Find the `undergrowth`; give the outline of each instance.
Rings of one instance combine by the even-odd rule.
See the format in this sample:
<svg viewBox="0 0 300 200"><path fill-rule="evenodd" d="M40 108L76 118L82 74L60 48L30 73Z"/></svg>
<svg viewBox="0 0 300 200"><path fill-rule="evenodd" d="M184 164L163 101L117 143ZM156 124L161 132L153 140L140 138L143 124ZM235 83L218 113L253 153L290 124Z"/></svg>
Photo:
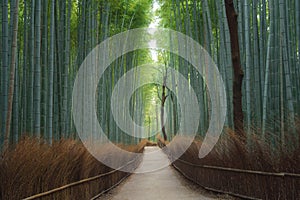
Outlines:
<svg viewBox="0 0 300 200"><path fill-rule="evenodd" d="M293 148L288 144L282 145L273 143L267 140L263 140L254 134L248 137L246 144L238 137L234 131L227 129L223 133L218 142L210 153L205 157L201 159L198 156L200 148L206 148L202 143L202 139L195 139L189 148L178 160L173 163L179 170L195 182L205 187L212 188L222 191L253 197L264 199L300 199L300 176L277 176L249 173L235 172L228 170L213 169L209 167L195 167L186 163L190 163L202 166L214 166L228 168L275 173L287 173L300 174L300 148ZM183 138L175 140L173 144L169 146L168 153L173 154L181 147ZM295 141L295 138L288 138L287 141ZM297 133L300 133L299 125L297 127ZM286 132L286 136L292 135ZM185 162L180 162L181 159Z"/></svg>
<svg viewBox="0 0 300 200"><path fill-rule="evenodd" d="M45 143L42 143L36 139L26 138L21 141L14 147L2 154L0 162L0 199L11 199L13 200L20 199L53 189L79 180L91 177L113 170L104 165L93 157L86 149L83 144L77 141L69 139L54 142L51 146ZM118 172L99 180L94 181L90 184L84 184L68 191L57 194L56 199L88 199L113 185L128 173L123 172ZM99 153L107 154L108 159L111 155L116 162L123 163L133 160L133 156L129 157L115 152L105 145L99 149ZM126 146L122 145L123 149L133 152L142 152L146 142L144 141L138 145ZM140 158L131 166L135 167L140 163ZM55 198L49 196L49 200Z"/></svg>

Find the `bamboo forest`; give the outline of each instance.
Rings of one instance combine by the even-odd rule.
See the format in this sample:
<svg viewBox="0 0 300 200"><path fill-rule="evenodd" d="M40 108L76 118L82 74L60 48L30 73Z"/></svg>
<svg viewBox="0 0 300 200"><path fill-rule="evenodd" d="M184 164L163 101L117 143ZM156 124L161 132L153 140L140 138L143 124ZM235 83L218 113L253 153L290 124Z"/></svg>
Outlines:
<svg viewBox="0 0 300 200"><path fill-rule="evenodd" d="M0 198L5 200L58 199L82 200L89 199L139 200L210 199L266 199L295 200L300 199L300 115L300 32L300 0L1 0L0 21Z"/></svg>

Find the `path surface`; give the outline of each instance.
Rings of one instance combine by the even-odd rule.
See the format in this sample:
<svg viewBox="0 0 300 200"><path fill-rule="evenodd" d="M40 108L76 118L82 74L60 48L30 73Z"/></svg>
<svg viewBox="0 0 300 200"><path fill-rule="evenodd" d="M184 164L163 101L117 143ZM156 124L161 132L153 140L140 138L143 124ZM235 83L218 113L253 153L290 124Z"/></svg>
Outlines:
<svg viewBox="0 0 300 200"><path fill-rule="evenodd" d="M167 156L163 152L159 151L159 147L146 147L144 153L143 161L138 168L137 172L149 171L150 168L156 165L160 166L164 165L167 166L162 169L153 172L143 173L137 173L132 175L125 181L119 186L113 190L109 193L99 199L122 200L181 200L196 200L224 199L208 193L194 184L184 178L175 170L169 165Z"/></svg>

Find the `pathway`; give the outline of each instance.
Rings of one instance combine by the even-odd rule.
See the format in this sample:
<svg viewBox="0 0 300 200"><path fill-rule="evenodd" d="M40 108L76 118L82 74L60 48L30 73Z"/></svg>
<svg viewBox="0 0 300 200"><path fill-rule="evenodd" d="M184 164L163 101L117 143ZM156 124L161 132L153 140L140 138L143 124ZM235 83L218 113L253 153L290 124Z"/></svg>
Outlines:
<svg viewBox="0 0 300 200"><path fill-rule="evenodd" d="M132 175L125 181L120 185L99 199L124 200L192 200L198 200L225 199L209 193L187 180L180 174L174 169L168 165L168 159L164 153L160 151L158 147L146 147L144 153L143 161L138 168L136 172L142 172L146 171L156 165L159 166L166 165L168 166L161 169L153 172L143 173L137 173ZM159 151L160 152L152 153L155 151Z"/></svg>

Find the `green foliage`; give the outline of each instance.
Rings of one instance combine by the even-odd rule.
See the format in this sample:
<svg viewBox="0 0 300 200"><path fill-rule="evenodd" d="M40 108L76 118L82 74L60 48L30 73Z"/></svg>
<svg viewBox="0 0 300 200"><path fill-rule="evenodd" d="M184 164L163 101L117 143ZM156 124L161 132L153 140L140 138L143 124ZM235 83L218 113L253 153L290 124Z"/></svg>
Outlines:
<svg viewBox="0 0 300 200"><path fill-rule="evenodd" d="M299 139L293 141L285 141L288 137L285 132L289 131L294 137L299 138L294 129L295 116L300 114L297 108L299 104L299 49L299 34L300 30L299 17L300 10L298 1L287 2L282 0L270 1L244 1L234 1L238 17L240 51L242 66L245 73L245 79L243 83L243 109L245 117L245 127L249 135L254 132L263 138L270 137L273 144L280 142L283 146L286 142L291 146L297 147ZM210 54L218 66L226 86L228 106L226 126L233 128L233 83L230 40L224 1L208 0L159 0L161 6L157 13L161 18L160 23L162 27L174 29L190 36L202 45ZM168 59L171 64L189 79L197 94L200 106L203 110L200 124L209 124L209 98L203 80L180 58L173 55ZM201 135L207 131L203 127L198 130Z"/></svg>
<svg viewBox="0 0 300 200"><path fill-rule="evenodd" d="M150 19L151 0L125 0L121 1L113 0L104 0L58 1L50 0L46 1L32 0L30 1L21 1L19 6L18 53L18 67L16 72L19 76L15 84L16 97L22 100L21 102L15 101L14 106L18 107L21 114L14 114L14 122L19 122L13 130L17 130L15 139L24 135L35 135L46 138L51 144L52 139L58 139L62 137L76 137L71 115L71 98L73 82L78 68L86 55L100 42L107 37L128 29L148 26ZM11 10L12 0L1 3L1 102L1 142L3 142L7 108L8 69L11 43ZM116 73L119 68L130 69L130 63L142 64L150 61L149 51L141 50L135 53L142 56L130 56L112 67L111 73ZM113 81L105 84L113 86ZM106 108L107 104L99 106Z"/></svg>
<svg viewBox="0 0 300 200"><path fill-rule="evenodd" d="M151 12L154 0L86 0L72 1L68 0L58 1L51 0L45 1L32 0L19 2L19 15L17 71L18 76L15 85L19 101L14 101L20 113L14 121L18 123L19 128L17 136L37 134L49 139L64 137L76 137L71 115L71 98L73 82L77 72L84 58L98 43L115 34L131 29L142 27L148 27L155 17L160 18L160 27L173 29L188 35L201 44L212 56L218 66L226 86L228 106L227 126L233 127L233 92L232 88L233 82L229 32L226 17L224 1L210 0L156 0L160 6L155 13ZM292 133L295 119L299 114L300 93L299 70L300 14L299 1L286 2L281 0L271 1L235 1L238 14L239 35L242 63L245 70L247 79L243 86L244 106L248 132L256 132L264 137L272 137L275 141L280 139L284 145L285 136L287 129ZM117 127L108 111L111 92L118 79L127 71L135 67L152 61L150 52L146 50L139 50L123 56L116 60L107 71L104 79L100 81L98 94L98 113L105 127L116 140L122 139L117 135L121 132ZM3 141L7 110L8 76L11 52L12 30L12 0L2 0L1 5L1 71L0 75L1 87L0 93L1 113L1 133L0 140ZM199 104L202 110L200 120L199 135L205 134L209 120L210 98L203 78L186 62L181 58L167 52L159 52L159 62L174 68L187 77L197 94ZM151 98L157 95L159 88L150 85L142 88L135 96L134 103L142 105L145 110L143 118L144 123L150 123L149 116L153 115L151 104ZM179 116L175 113L177 104L167 98L169 112L175 114L169 120L174 132ZM294 141L285 141L290 144ZM40 13L41 8L45 10Z"/></svg>

